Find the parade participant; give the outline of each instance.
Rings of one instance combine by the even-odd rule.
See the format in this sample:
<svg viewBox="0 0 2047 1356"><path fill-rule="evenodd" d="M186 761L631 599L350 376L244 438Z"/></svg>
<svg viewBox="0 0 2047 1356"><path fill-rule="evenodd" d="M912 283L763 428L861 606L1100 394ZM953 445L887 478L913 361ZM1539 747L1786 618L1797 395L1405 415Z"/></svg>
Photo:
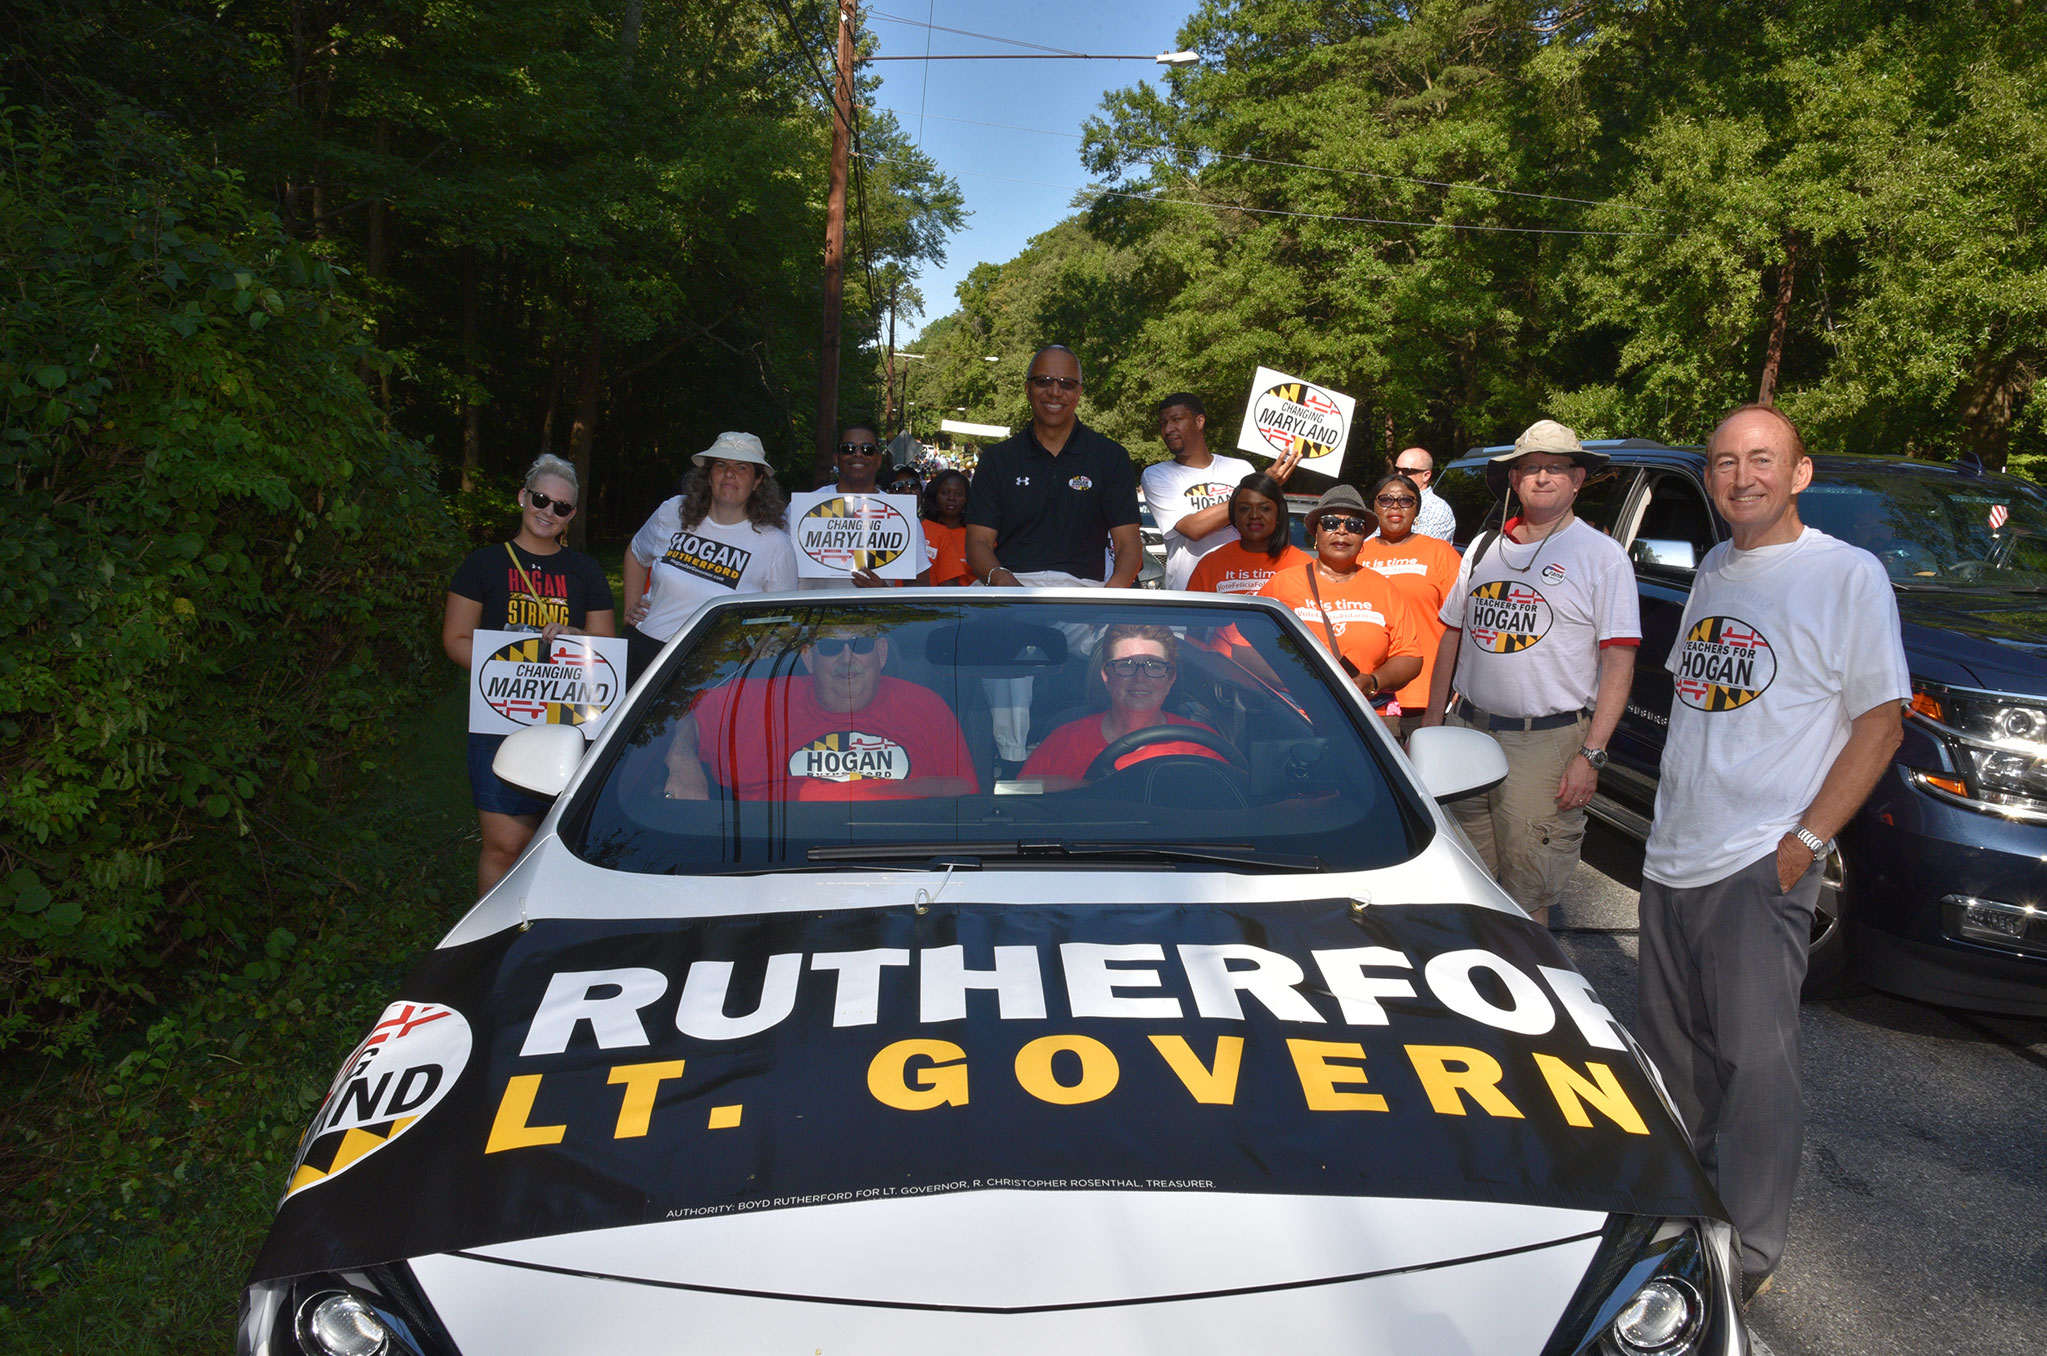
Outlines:
<svg viewBox="0 0 2047 1356"><path fill-rule="evenodd" d="M693 469L684 480L681 494L662 503L633 538L623 562L628 628L630 676L637 678L702 603L733 594L796 588L795 554L785 528L787 503L771 472L760 439L747 432L722 432L708 449L692 456Z"/></svg>
<svg viewBox="0 0 2047 1356"><path fill-rule="evenodd" d="M1413 530L1424 536L1454 542L1456 526L1454 513L1448 503L1435 494L1431 487L1435 458L1425 449L1417 446L1405 449L1395 458L1392 467L1393 473L1407 476L1418 488L1420 504L1416 513Z"/></svg>
<svg viewBox="0 0 2047 1356"><path fill-rule="evenodd" d="M1291 543L1291 515L1279 482L1256 470L1245 477L1233 491L1227 507L1237 538L1202 555L1185 587L1194 592L1257 594L1275 574L1304 566L1313 557Z"/></svg>
<svg viewBox="0 0 2047 1356"><path fill-rule="evenodd" d="M1572 513L1588 472L1606 464L1607 454L1585 449L1570 428L1543 419L1524 430L1511 450L1493 458L1486 479L1496 493L1509 485L1521 508L1502 533L1486 533L1473 542L1438 616L1445 627L1433 666L1426 725L1449 723L1489 731L1502 746L1510 770L1504 782L1487 792L1453 801L1449 807L1506 893L1543 924L1578 862L1586 815L1613 732L1627 703L1640 631L1634 570L1618 543Z"/></svg>
<svg viewBox="0 0 2047 1356"><path fill-rule="evenodd" d="M511 542L474 551L457 568L444 606L443 645L449 658L466 669L473 668L476 631L536 632L547 641L561 635L614 636L614 604L603 568L590 556L565 548L560 539L578 507L579 487L574 465L558 457L544 454L531 465L519 496L520 528ZM468 768L481 836L476 885L481 897L505 875L527 845L550 803L505 785L492 772L492 761L505 735L471 733L468 738Z"/></svg>
<svg viewBox="0 0 2047 1356"><path fill-rule="evenodd" d="M965 510L968 488L967 476L955 469L946 468L933 477L925 492L923 508L923 528L926 536L929 581L933 585L965 585L973 582L965 559Z"/></svg>
<svg viewBox="0 0 2047 1356"><path fill-rule="evenodd" d="M1312 635L1341 660L1357 685L1382 711L1394 694L1422 670L1420 634L1398 592L1386 578L1360 564L1359 553L1373 522L1356 488L1341 483L1327 491L1305 518L1316 547L1315 559L1276 574L1261 588L1260 595L1281 600L1306 623Z"/></svg>
<svg viewBox="0 0 2047 1356"><path fill-rule="evenodd" d="M1162 708L1173 686L1178 668L1178 644L1170 628L1145 625L1121 625L1108 627L1094 649L1095 673L1106 693L1109 709L1099 714L1091 712L1054 730L1024 764L1020 776L1045 782L1047 790L1067 789L1082 784L1085 772L1112 741L1131 731L1164 724L1196 726L1214 733L1207 725L1165 712ZM1143 745L1118 758L1115 765L1118 771L1145 759L1167 755L1198 756L1221 760L1223 755L1200 744L1177 740Z"/></svg>
<svg viewBox="0 0 2047 1356"><path fill-rule="evenodd" d="M915 492L882 486L878 478L884 452L874 428L864 424L853 424L843 431L835 450L837 476L833 488L845 495L909 494ZM809 590L842 589L849 586L864 588L901 587L906 581L882 578L872 568L852 570L843 578L805 577L797 587ZM928 583L929 555L920 524L913 524L914 539L906 552L927 565L917 573L914 583ZM896 473L909 469L898 467Z"/></svg>
<svg viewBox="0 0 2047 1356"><path fill-rule="evenodd" d="M1886 770L1902 739L1901 706L1912 698L1896 597L1883 565L1867 551L1802 524L1799 502L1813 471L1796 427L1772 406L1743 406L1722 420L1707 444L1706 486L1732 538L1712 548L1699 565L1667 665L1676 678L1663 766L1682 771L1662 778L1642 867L1638 1030L1739 1233L1747 1299L1767 1287L1784 1251L1804 1128L1799 1047L1799 1005L1814 909L1833 835L1845 825Z"/></svg>
<svg viewBox="0 0 2047 1356"><path fill-rule="evenodd" d="M890 642L872 625L828 625L800 651L806 674L768 679L740 678L705 692L679 724L666 755L666 797L703 801L714 784L738 800L892 799L973 794L979 786L952 710L929 689L884 674Z"/></svg>
<svg viewBox="0 0 2047 1356"><path fill-rule="evenodd" d="M1146 467L1141 477L1144 496L1156 524L1165 537L1166 555L1163 589L1187 589L1195 566L1204 555L1237 539L1238 532L1231 524L1229 504L1232 491L1254 468L1242 459L1214 454L1207 447L1205 409L1198 396L1185 392L1166 396L1157 409L1159 434L1174 459ZM1300 458L1296 448L1273 462L1270 477L1282 485Z"/></svg>
<svg viewBox="0 0 2047 1356"><path fill-rule="evenodd" d="M922 476L914 467L907 465L899 465L893 469L889 484L889 493L910 496L921 496L924 487Z"/></svg>
<svg viewBox="0 0 2047 1356"><path fill-rule="evenodd" d="M1421 672L1396 694L1401 709L1398 729L1403 739L1421 724L1427 705L1429 686L1435 655L1444 627L1438 614L1446 596L1455 584L1460 566L1460 556L1447 541L1421 534L1416 524L1423 491L1403 473L1383 477L1371 492L1380 530L1364 542L1359 554L1360 563L1388 578L1408 606L1422 646L1423 664Z"/></svg>

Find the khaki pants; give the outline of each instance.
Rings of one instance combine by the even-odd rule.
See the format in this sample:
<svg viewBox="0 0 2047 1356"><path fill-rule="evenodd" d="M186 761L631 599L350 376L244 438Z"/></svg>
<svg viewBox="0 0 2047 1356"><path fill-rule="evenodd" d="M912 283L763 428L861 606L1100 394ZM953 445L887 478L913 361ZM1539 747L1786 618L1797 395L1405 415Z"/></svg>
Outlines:
<svg viewBox="0 0 2047 1356"><path fill-rule="evenodd" d="M1505 892L1530 913L1558 902L1579 859L1586 821L1586 810L1559 811L1555 796L1566 765L1584 744L1590 721L1583 716L1574 723L1546 731L1491 731L1505 753L1509 771L1505 780L1489 792L1454 801L1447 806ZM1459 717L1453 709L1444 723L1469 728L1483 728Z"/></svg>

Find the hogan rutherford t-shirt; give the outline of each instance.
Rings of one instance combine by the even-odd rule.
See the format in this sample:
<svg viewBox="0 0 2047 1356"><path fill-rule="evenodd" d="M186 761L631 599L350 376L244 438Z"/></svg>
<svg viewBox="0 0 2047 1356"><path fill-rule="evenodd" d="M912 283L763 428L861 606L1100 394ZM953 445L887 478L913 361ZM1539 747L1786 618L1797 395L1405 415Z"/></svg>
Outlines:
<svg viewBox="0 0 2047 1356"><path fill-rule="evenodd" d="M886 676L879 678L873 699L858 712L833 712L818 705L809 676L738 681L705 692L694 707L699 754L714 781L742 800L889 799L921 794L916 780L935 777L963 779L968 794L978 788L970 757L950 708L927 688Z"/></svg>
<svg viewBox="0 0 2047 1356"><path fill-rule="evenodd" d="M682 499L679 495L663 503L637 533L629 547L637 560L650 568L649 610L636 629L663 642L672 638L691 614L705 602L736 592L768 592L797 587L795 554L788 534L780 528L755 526L748 521L725 526L707 516L691 528L681 523Z"/></svg>
<svg viewBox="0 0 2047 1356"><path fill-rule="evenodd" d="M1236 486L1254 470L1245 460L1213 454L1210 464L1196 469L1171 460L1146 467L1141 476L1145 499L1164 538L1167 555L1162 587L1185 591L1197 562L1208 553L1240 538L1236 528L1227 523L1205 537L1191 538L1178 531L1178 524L1185 516L1229 501Z"/></svg>

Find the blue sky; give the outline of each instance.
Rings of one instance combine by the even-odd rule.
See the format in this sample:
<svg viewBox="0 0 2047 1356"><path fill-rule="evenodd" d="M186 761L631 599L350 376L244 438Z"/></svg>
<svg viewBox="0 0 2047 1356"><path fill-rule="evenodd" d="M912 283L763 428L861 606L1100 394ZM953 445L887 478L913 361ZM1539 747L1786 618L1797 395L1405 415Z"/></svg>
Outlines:
<svg viewBox="0 0 2047 1356"><path fill-rule="evenodd" d="M954 288L976 264L1012 259L1036 235L1071 213L1074 192L1089 182L1079 162L1080 129L1107 92L1163 76L1166 68L1142 61L1049 60L891 61L867 67L884 78L874 102L893 111L907 135L958 182L970 214L965 229L950 238L946 265L927 268L918 282L925 298L925 316L909 318L897 339L906 343L922 324L955 309ZM1016 52L1026 49L893 21L888 16L1003 37L1066 51L1109 54L1153 54L1177 48L1176 34L1199 0L956 0L879 0L862 6L862 23L878 37L877 55Z"/></svg>

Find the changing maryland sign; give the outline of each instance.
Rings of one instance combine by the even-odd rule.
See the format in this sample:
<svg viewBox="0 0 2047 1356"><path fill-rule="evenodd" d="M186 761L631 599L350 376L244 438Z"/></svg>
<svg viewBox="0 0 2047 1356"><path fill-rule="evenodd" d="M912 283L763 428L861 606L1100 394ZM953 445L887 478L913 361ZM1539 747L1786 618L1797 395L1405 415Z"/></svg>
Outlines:
<svg viewBox="0 0 2047 1356"><path fill-rule="evenodd" d="M481 734L508 734L535 724L579 725L592 738L625 692L627 643L623 639L562 635L548 641L533 633L479 631L474 634L470 690L469 731Z"/></svg>
<svg viewBox="0 0 2047 1356"><path fill-rule="evenodd" d="M1333 476L1340 468L1356 405L1353 396L1261 366L1256 371L1236 447L1275 458L1298 450L1301 463Z"/></svg>

